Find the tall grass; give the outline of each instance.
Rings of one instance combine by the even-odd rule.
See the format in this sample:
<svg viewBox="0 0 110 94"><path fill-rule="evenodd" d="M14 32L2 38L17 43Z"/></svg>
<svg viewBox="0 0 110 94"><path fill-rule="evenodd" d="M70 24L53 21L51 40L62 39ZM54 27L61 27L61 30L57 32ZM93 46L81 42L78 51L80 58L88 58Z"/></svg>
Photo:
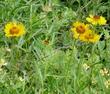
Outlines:
<svg viewBox="0 0 110 94"><path fill-rule="evenodd" d="M109 33L109 29L110 21L109 23L110 15L110 0L1 0L0 3L0 59L3 59L7 65L0 66L1 69L0 74L0 94L109 94L110 89L106 87L105 82L109 80L110 76L102 76L100 72L101 69L105 68L108 70L110 69L109 64L110 66L110 44ZM73 36L70 30L72 23L78 20L85 22L85 18L92 13L98 14L104 16L108 21L107 25L102 27L102 32L101 34L105 37L101 37L100 41L95 44L87 43L83 43L77 40L73 39ZM25 25L26 29L26 35L19 38L9 38L5 37L4 32L4 27L6 23L15 20L21 22ZM85 68L84 64L88 65Z"/></svg>

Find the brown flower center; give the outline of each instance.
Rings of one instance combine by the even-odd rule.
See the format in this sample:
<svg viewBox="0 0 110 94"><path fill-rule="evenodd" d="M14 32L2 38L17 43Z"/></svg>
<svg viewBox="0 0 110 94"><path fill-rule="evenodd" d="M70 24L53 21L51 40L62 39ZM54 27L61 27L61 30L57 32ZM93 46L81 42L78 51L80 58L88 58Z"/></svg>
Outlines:
<svg viewBox="0 0 110 94"><path fill-rule="evenodd" d="M96 15L92 18L94 18L94 20L99 20L100 18L100 16Z"/></svg>
<svg viewBox="0 0 110 94"><path fill-rule="evenodd" d="M49 40L47 39L42 42L46 45L50 44L49 43Z"/></svg>
<svg viewBox="0 0 110 94"><path fill-rule="evenodd" d="M77 33L80 33L81 34L85 32L85 28L81 25L77 27L76 28Z"/></svg>
<svg viewBox="0 0 110 94"><path fill-rule="evenodd" d="M89 35L85 35L85 38L89 40L89 39L93 39L94 37L94 35L92 34L87 34Z"/></svg>
<svg viewBox="0 0 110 94"><path fill-rule="evenodd" d="M18 28L14 26L14 28L13 26L10 30L10 34L14 35L12 34L18 34L19 33L19 29Z"/></svg>

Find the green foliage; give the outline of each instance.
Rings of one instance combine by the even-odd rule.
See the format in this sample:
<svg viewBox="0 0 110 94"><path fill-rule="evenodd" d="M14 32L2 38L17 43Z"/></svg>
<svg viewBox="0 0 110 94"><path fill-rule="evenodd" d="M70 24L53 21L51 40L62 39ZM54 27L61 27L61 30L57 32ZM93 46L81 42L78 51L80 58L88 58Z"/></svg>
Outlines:
<svg viewBox="0 0 110 94"><path fill-rule="evenodd" d="M97 94L109 94L109 88L106 88L105 82L110 79L110 76L105 75L103 77L100 72L101 69L105 68L108 70L110 69L109 65L110 59L110 49L109 26L110 0L0 0L0 61L0 94ZM103 15L108 21L108 25L101 27L102 33L100 34L104 35L104 39L100 40L98 43L94 44L87 43L83 43L73 39L72 34L70 30L72 23L78 20L85 22L85 18L91 13ZM19 38L6 38L4 34L4 27L6 23L15 20L21 22L25 25L26 29L26 35ZM3 59L6 64L2 65ZM86 64L90 67L85 67L84 64ZM100 31L100 28L97 29ZM109 70L108 73L109 75Z"/></svg>

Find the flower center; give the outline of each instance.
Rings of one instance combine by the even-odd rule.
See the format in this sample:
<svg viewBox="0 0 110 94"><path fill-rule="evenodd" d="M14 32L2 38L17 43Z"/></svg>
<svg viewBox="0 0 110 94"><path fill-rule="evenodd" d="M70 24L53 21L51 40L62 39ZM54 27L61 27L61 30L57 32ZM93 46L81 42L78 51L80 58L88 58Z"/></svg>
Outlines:
<svg viewBox="0 0 110 94"><path fill-rule="evenodd" d="M19 33L19 29L18 28L14 26L14 28L13 26L10 30L10 34L14 35L12 34L18 34Z"/></svg>
<svg viewBox="0 0 110 94"><path fill-rule="evenodd" d="M80 33L81 34L85 32L85 28L81 25L77 27L76 28L77 33Z"/></svg>
<svg viewBox="0 0 110 94"><path fill-rule="evenodd" d="M89 39L93 39L94 37L94 35L92 34L87 34L89 35L85 35L85 38L89 40Z"/></svg>
<svg viewBox="0 0 110 94"><path fill-rule="evenodd" d="M100 18L100 16L96 15L92 18L94 18L94 20L99 20Z"/></svg>

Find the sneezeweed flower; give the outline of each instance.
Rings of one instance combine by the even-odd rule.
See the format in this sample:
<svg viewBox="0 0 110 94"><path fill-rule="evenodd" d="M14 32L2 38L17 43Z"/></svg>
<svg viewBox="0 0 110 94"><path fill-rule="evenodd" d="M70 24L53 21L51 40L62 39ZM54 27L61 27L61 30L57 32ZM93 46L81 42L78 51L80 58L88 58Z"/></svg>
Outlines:
<svg viewBox="0 0 110 94"><path fill-rule="evenodd" d="M106 20L103 16L95 15L88 15L91 17L87 17L86 20L94 25L105 25L107 21Z"/></svg>
<svg viewBox="0 0 110 94"><path fill-rule="evenodd" d="M108 70L105 68L104 68L100 70L100 74L103 76L109 76L110 74L109 75L109 70Z"/></svg>
<svg viewBox="0 0 110 94"><path fill-rule="evenodd" d="M73 23L74 28L73 26L71 29L71 30L73 33L74 38L78 39L79 37L89 30L89 25L87 24L82 23L77 21L78 22Z"/></svg>
<svg viewBox="0 0 110 94"><path fill-rule="evenodd" d="M98 42L100 38L100 35L93 33L94 32L90 30L87 32L81 36L80 35L80 40L85 42L89 42L94 43Z"/></svg>
<svg viewBox="0 0 110 94"><path fill-rule="evenodd" d="M106 80L105 83L104 83L106 88L108 89L110 86L110 79L108 80Z"/></svg>
<svg viewBox="0 0 110 94"><path fill-rule="evenodd" d="M5 36L8 37L17 37L21 36L25 34L25 28L23 24L21 23L14 22L10 22L5 25L4 33L5 31Z"/></svg>
<svg viewBox="0 0 110 94"><path fill-rule="evenodd" d="M48 39L44 39L46 40L43 40L43 44L48 45L49 44L49 40Z"/></svg>

